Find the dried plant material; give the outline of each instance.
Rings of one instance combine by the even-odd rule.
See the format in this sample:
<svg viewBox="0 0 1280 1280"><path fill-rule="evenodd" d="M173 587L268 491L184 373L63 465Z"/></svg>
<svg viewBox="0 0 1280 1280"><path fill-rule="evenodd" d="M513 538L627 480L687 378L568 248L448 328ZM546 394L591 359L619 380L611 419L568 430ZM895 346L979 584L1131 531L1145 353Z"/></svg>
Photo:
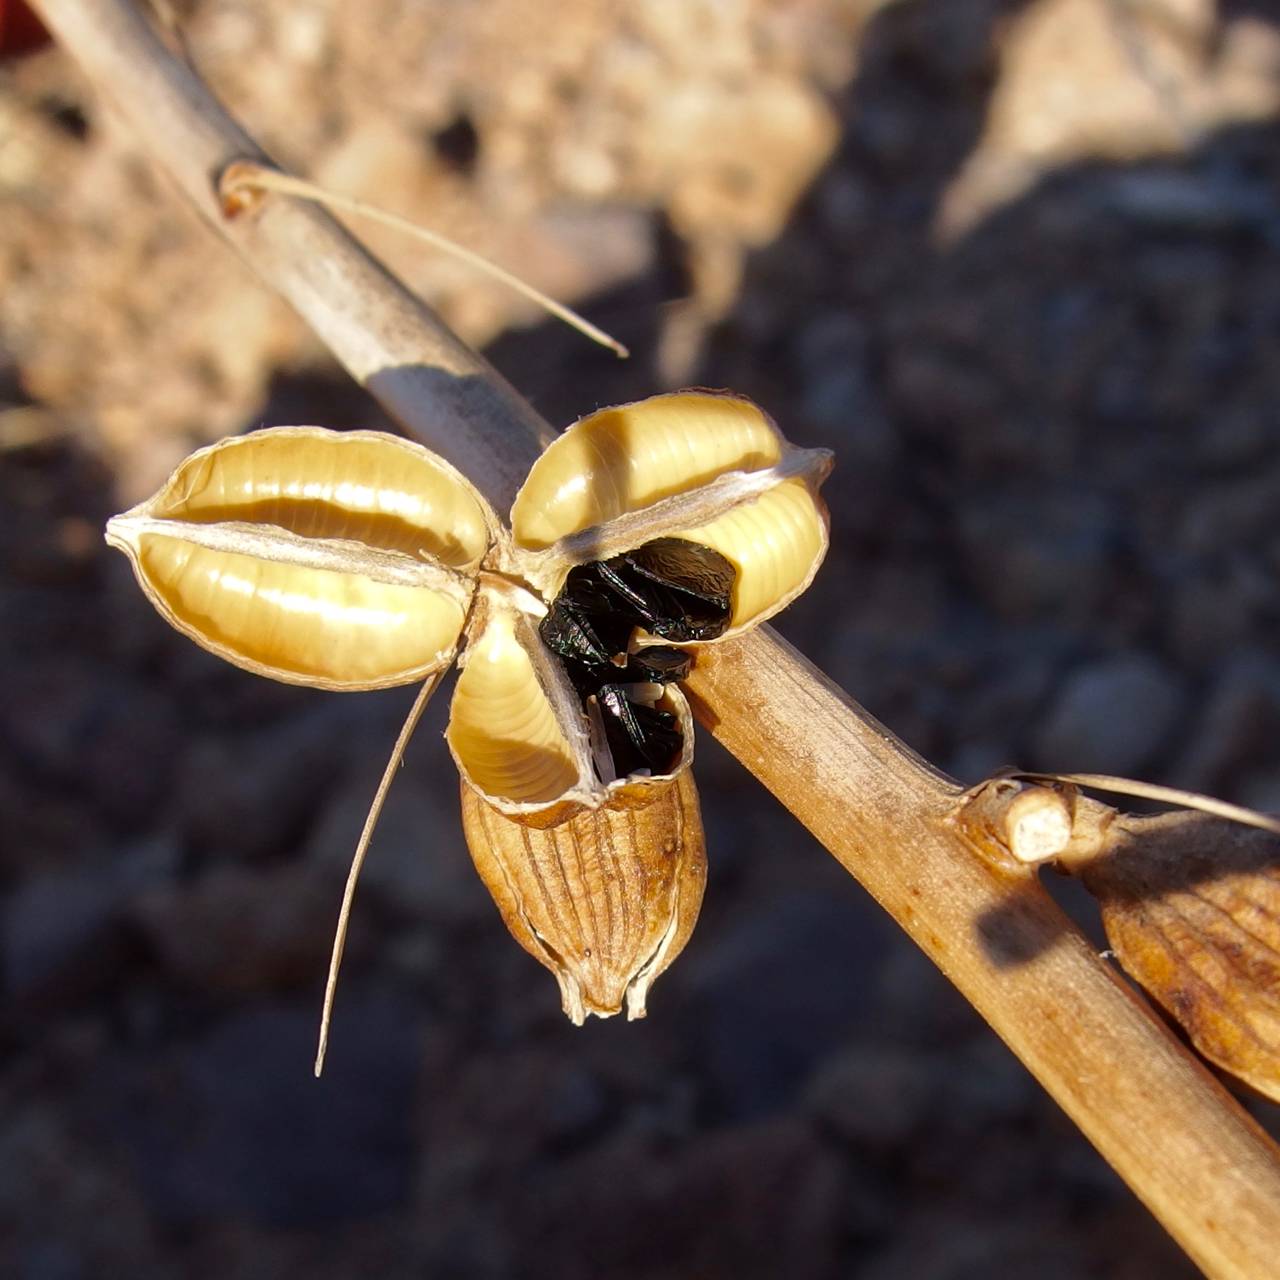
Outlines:
<svg viewBox="0 0 1280 1280"><path fill-rule="evenodd" d="M1195 793L1107 775L1013 773L984 782L970 793L958 816L961 827L986 852L1031 863L1055 860L1061 869L1078 875L1099 900L1107 934L1121 967L1166 1009L1205 1057L1270 1097L1280 1100L1280 839L1280 823L1273 817ZM1137 795L1186 806L1191 810L1150 818L1127 818L1076 793L1079 786Z"/></svg>
<svg viewBox="0 0 1280 1280"><path fill-rule="evenodd" d="M682 538L720 552L737 570L728 638L766 620L787 606L812 580L829 544L827 514L815 494L832 466L829 452L791 447L768 416L748 400L726 393L685 391L599 411L572 425L537 459L512 508L512 532L527 575L549 598L557 595L572 565L601 560L662 537Z"/></svg>
<svg viewBox="0 0 1280 1280"><path fill-rule="evenodd" d="M128 555L143 591L166 620L205 648L247 670L284 681L331 689L369 689L411 682L450 664L469 607L474 573L493 538L484 502L459 474L422 447L374 432L337 433L314 427L277 428L220 442L189 457L154 497L108 523L107 541Z"/></svg>
<svg viewBox="0 0 1280 1280"><path fill-rule="evenodd" d="M696 791L690 772L684 771L659 786L625 788L606 806L594 809L576 807L567 818L543 827L513 822L486 802L464 782L461 793L464 829L476 868L516 940L557 977L565 1014L579 1026L588 1013L603 1017L619 1013L625 1000L628 1020L645 1016L648 987L682 950L696 921L706 878L705 844Z"/></svg>
<svg viewBox="0 0 1280 1280"><path fill-rule="evenodd" d="M1280 818L1192 791L1111 775L1088 773L1031 773L1016 771L1010 776L1056 784L1087 788L1175 805L1280 835Z"/></svg>
<svg viewBox="0 0 1280 1280"><path fill-rule="evenodd" d="M331 193L314 184L254 162L241 160L229 165L220 177L219 188L228 217L236 216L247 203L249 193L273 191L296 196L370 219L414 237L504 284L595 342L612 350L622 359L630 355L625 346L575 312L511 273L451 240L409 220L387 212L367 202Z"/></svg>
<svg viewBox="0 0 1280 1280"><path fill-rule="evenodd" d="M1200 814L1174 813L1152 818L1118 819L1109 853L1081 867L1081 878L1099 900L1108 938L1123 968L1174 1017L1203 1056L1269 1097L1280 1102L1280 843L1276 837Z"/></svg>
<svg viewBox="0 0 1280 1280"><path fill-rule="evenodd" d="M727 747L805 824L948 975L1208 1277L1271 1275L1280 1244L1280 1162L1274 1145L1233 1099L1156 1026L1144 1006L1115 980L1070 922L1026 875L1011 896L1008 876L977 857L954 827L960 790L885 729L777 636L762 629L722 647L704 649L690 678L700 713ZM450 451L487 494L509 500L546 429L530 407L426 310L412 306L403 289L340 229L291 206L276 210L272 237L253 236L225 218L211 197L208 178L245 151L246 136L193 74L161 45L127 0L39 0L40 10L94 85L110 92L138 139L220 236L299 309L343 361L417 437ZM1006 915L1031 963L1013 963L984 946L979 925L992 912ZM401 373L444 368L456 376L428 381ZM692 74L706 78L704 49L692 51Z"/></svg>
<svg viewBox="0 0 1280 1280"><path fill-rule="evenodd" d="M1075 788L1035 784L1005 776L993 778L972 788L958 814L958 820L964 832L988 853L1029 865L1050 861L1061 857L1071 845L1076 811Z"/></svg>
<svg viewBox="0 0 1280 1280"><path fill-rule="evenodd" d="M563 538L645 508L736 471L755 472L777 464L783 449L775 427L747 401L733 397L691 392L603 410L581 420L568 429L538 461L517 498L512 511L513 528L522 546L544 549Z"/></svg>
<svg viewBox="0 0 1280 1280"><path fill-rule="evenodd" d="M1009 806L1007 818L1007 832L1010 851L1020 861L1032 864L1052 859L1060 855L1070 843L1072 831L1072 815L1070 801L1060 792L1039 788L1031 788L1019 795Z"/></svg>
<svg viewBox="0 0 1280 1280"><path fill-rule="evenodd" d="M513 808L558 802L576 787L581 770L580 758L589 755L586 732L572 712L572 699L554 661L549 661L536 640L535 626L520 611L503 607L498 597L477 637L470 643L452 703L448 740L463 776L486 794L503 797Z"/></svg>
<svg viewBox="0 0 1280 1280"><path fill-rule="evenodd" d="M108 541L128 554L139 582L162 616L212 652L261 675L327 689L365 689L437 679L464 646L446 737L473 808L464 825L471 852L518 940L557 972L569 1016L643 1013L648 986L684 943L700 903L704 854L691 768L693 731L689 707L675 683L689 673L690 659L678 646L710 643L749 628L784 607L812 578L827 547L827 517L816 490L830 467L830 454L793 448L757 406L728 394L692 390L602 411L575 425L538 460L514 503L511 533L469 481L426 448L374 432L336 433L313 427L276 428L221 442L186 459L154 497L108 523ZM319 1068L355 883L386 789L428 692L425 688L402 732L357 847L340 914L322 1022ZM566 871L563 849L572 847L579 871Z"/></svg>
<svg viewBox="0 0 1280 1280"><path fill-rule="evenodd" d="M336 925L324 995L314 1072L317 1078L321 1077L327 1050L330 1024L338 977L344 952L354 894L366 856L392 782L419 722L444 673L436 672L423 683L401 728L370 805L352 858Z"/></svg>

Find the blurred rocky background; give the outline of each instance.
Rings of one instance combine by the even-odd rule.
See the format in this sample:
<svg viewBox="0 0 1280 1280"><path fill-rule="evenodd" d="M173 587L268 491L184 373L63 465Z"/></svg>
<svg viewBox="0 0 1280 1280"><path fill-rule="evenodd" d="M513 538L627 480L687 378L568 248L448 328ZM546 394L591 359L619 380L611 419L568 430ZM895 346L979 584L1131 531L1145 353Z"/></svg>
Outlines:
<svg viewBox="0 0 1280 1280"><path fill-rule="evenodd" d="M703 734L698 753L712 868L703 919L685 956L656 986L647 1022L569 1026L550 977L508 939L462 847L440 698L398 778L359 895L326 1079L309 1076L326 956L344 868L409 694L324 695L270 684L218 663L165 627L100 540L105 517L149 493L193 446L264 424L387 425L294 317L213 241L56 48L19 51L8 3L0 109L0 1274L34 1280L104 1277L622 1277L1130 1280L1195 1274L1150 1218L963 1002L802 830ZM284 164L449 233L584 309L637 353L624 366L462 268L375 229L366 238L555 421L676 384L730 385L765 404L794 440L836 450L831 558L781 629L907 742L967 782L1002 764L1129 772L1280 810L1280 10L1266 0L559 0L186 1L176 5L195 64Z"/></svg>

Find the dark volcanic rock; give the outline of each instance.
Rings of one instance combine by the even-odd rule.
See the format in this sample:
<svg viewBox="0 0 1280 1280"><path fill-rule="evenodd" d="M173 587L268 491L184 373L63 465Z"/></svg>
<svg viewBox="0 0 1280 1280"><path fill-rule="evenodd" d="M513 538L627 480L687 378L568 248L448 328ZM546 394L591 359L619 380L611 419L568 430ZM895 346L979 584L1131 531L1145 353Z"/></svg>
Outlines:
<svg viewBox="0 0 1280 1280"><path fill-rule="evenodd" d="M1032 767L1133 775L1160 756L1167 755L1179 745L1171 736L1186 706L1183 684L1168 667L1147 654L1118 655L1083 667L1067 676L1032 740Z"/></svg>
<svg viewBox="0 0 1280 1280"><path fill-rule="evenodd" d="M815 894L793 892L745 915L694 962L690 959L693 1017L690 1029L707 1082L707 1099L717 1112L732 1117L758 1116L788 1105L792 1093L825 1055L846 1038L866 1010L886 928L868 912L866 919L853 915L846 904Z"/></svg>
<svg viewBox="0 0 1280 1280"><path fill-rule="evenodd" d="M164 972L179 982L209 992L249 992L302 983L313 989L325 973L340 896L337 884L312 869L292 864L259 873L236 866L215 868L194 883L158 887L139 897L130 910L131 918L154 951Z"/></svg>
<svg viewBox="0 0 1280 1280"><path fill-rule="evenodd" d="M319 1003L262 1004L232 1015L203 1036L161 1054L132 1055L113 1060L95 1080L84 1104L102 1131L128 1155L158 1221L174 1225L238 1216L277 1228L323 1229L344 1219L363 1217L401 1205L408 1195L414 1145L411 1124L423 1025L400 999L348 986L339 993L333 1039L323 1079L311 1077Z"/></svg>

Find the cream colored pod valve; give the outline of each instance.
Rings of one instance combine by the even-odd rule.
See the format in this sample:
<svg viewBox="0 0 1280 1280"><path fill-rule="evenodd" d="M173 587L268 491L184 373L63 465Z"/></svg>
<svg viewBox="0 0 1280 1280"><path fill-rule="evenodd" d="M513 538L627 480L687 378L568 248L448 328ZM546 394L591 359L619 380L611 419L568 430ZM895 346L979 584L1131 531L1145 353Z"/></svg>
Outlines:
<svg viewBox="0 0 1280 1280"><path fill-rule="evenodd" d="M683 949L700 909L706 870L704 837L692 775L692 718L678 683L701 647L745 632L784 608L810 583L826 551L829 525L817 490L832 465L828 452L792 447L758 406L733 394L692 389L598 411L573 424L535 461L504 526L468 479L427 449L388 434L303 427L270 428L219 442L187 458L154 497L108 522L107 541L127 554L143 592L167 621L211 652L260 675L328 690L365 690L437 679L457 659L460 665L446 737L461 776L463 829L473 861L515 939L556 976L567 1016L644 1015L649 986Z"/></svg>

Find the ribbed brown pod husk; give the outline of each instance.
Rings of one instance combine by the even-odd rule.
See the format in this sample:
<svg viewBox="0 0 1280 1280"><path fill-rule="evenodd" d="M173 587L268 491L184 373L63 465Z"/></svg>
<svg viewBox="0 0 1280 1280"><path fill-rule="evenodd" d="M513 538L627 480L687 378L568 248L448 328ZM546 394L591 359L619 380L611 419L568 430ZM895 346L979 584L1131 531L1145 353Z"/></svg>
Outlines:
<svg viewBox="0 0 1280 1280"><path fill-rule="evenodd" d="M1134 821L1144 838L1128 841L1122 833L1113 853L1083 868L1081 877L1100 902L1107 937L1122 966L1182 1025L1199 1053L1270 1098L1280 1102L1280 869L1274 865L1274 839L1250 828L1226 828L1219 820L1176 814Z"/></svg>
<svg viewBox="0 0 1280 1280"><path fill-rule="evenodd" d="M488 803L464 780L461 790L464 831L475 866L515 939L558 978L565 1015L580 1025L588 1013L607 1018L626 1007L628 1019L643 1017L649 986L683 949L697 919L706 880L705 842L696 788L687 768L672 779L640 782L613 792L606 804L592 808L572 804L546 814L542 822L508 816Z"/></svg>

